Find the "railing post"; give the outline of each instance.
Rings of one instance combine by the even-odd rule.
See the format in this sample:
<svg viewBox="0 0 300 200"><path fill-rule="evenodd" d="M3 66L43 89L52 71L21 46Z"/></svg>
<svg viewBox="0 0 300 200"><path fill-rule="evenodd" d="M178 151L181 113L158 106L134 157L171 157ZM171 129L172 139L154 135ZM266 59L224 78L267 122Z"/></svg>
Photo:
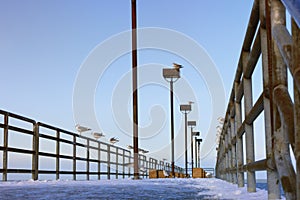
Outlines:
<svg viewBox="0 0 300 200"><path fill-rule="evenodd" d="M116 170L116 176L115 176L117 180L118 178L118 166L119 168L118 159L118 148L116 148L116 164L115 168L116 166L115 172Z"/></svg>
<svg viewBox="0 0 300 200"><path fill-rule="evenodd" d="M222 174L222 168L223 170L222 165L222 158L223 160L222 153L222 146L221 142L222 144L221 134L220 136L218 150L219 151L218 155L217 159L218 158L217 164L216 166L217 172L216 174L217 178L223 179Z"/></svg>
<svg viewBox="0 0 300 200"><path fill-rule="evenodd" d="M223 159L222 154L222 143L221 145L222 141L221 136L220 134L219 138L218 153L216 167L216 177L222 179L223 179L222 174L222 157Z"/></svg>
<svg viewBox="0 0 300 200"><path fill-rule="evenodd" d="M60 132L58 129L56 132L56 180L60 179L59 178L59 172L60 168L59 170L60 162Z"/></svg>
<svg viewBox="0 0 300 200"><path fill-rule="evenodd" d="M130 151L128 159L128 163L131 163L132 155L131 157L131 153ZM128 177L132 176L131 175L131 167L128 167Z"/></svg>
<svg viewBox="0 0 300 200"><path fill-rule="evenodd" d="M268 55L268 48L266 24L261 24L260 27L261 46L262 58L262 71L264 94L264 98L263 102L264 106L264 114L265 136L266 156L268 168L267 169L267 175L268 195L268 199L280 199L280 191L278 174L276 168L274 161L273 142L273 136L271 118L271 111L272 107L270 100L270 83L269 70L268 66L269 66ZM266 10L265 0L260 0L260 21L268 23L270 19L266 19L268 14Z"/></svg>
<svg viewBox="0 0 300 200"><path fill-rule="evenodd" d="M73 180L76 180L76 141L77 143L76 139L76 135L73 135Z"/></svg>
<svg viewBox="0 0 300 200"><path fill-rule="evenodd" d="M102 143L98 142L98 180L102 179L101 178L101 144Z"/></svg>
<svg viewBox="0 0 300 200"><path fill-rule="evenodd" d="M227 124L228 123L227 133L228 137L227 135L228 139L228 152L229 158L228 163L229 161L228 165L230 170L229 173L229 182L232 183L233 183L233 179L232 166L233 168L232 161L232 149L231 138L232 140L231 133L230 117L230 115L228 115L228 120Z"/></svg>
<svg viewBox="0 0 300 200"><path fill-rule="evenodd" d="M274 98L274 113L273 111L274 123L273 127L274 129L274 153L275 161L276 165L283 189L285 193L287 199L296 199L296 175L292 166L291 161L289 146L288 135L288 125L284 119L283 115L290 114L292 113L284 113L285 111L280 111L280 106L278 105L282 100L275 93L283 90L287 90L287 71L286 66L282 58L276 42L274 40L273 45L272 68L273 76L273 88L272 94ZM277 0L271 0L271 28L275 27L277 25L285 25L285 9L281 2ZM291 118L289 121L293 120L295 118ZM288 101L283 103L288 104Z"/></svg>
<svg viewBox="0 0 300 200"><path fill-rule="evenodd" d="M8 144L8 128L9 124L8 126L9 120L8 113L5 113L4 118L4 142L3 159L3 175L2 179L3 181L7 181L7 175L8 159L8 150L7 152Z"/></svg>
<svg viewBox="0 0 300 200"><path fill-rule="evenodd" d="M34 180L38 180L38 171L39 167L38 165L39 161L38 157L39 159L39 123L35 123L34 125L33 132L34 132L33 139L33 149L34 153L32 157L32 179Z"/></svg>
<svg viewBox="0 0 300 200"><path fill-rule="evenodd" d="M297 176L296 180L297 184L296 187L297 199L300 199L300 94L300 90L294 80L294 106L295 110L294 114L295 128L295 148L296 168L296 172ZM293 74L298 73L299 73L300 67L300 32L299 28L295 22L296 21L292 20L292 32L294 44L293 45L293 65L295 70L294 70ZM295 74L294 79L296 78ZM296 77L299 79L300 77Z"/></svg>
<svg viewBox="0 0 300 200"><path fill-rule="evenodd" d="M226 180L225 176L224 172L225 174L225 156L223 155L225 155L224 151L225 153L224 148L225 148L223 143L225 143L224 139L221 136L220 142L221 146L220 144L220 156L221 154L220 161L221 161L219 165L220 174L220 178L223 180Z"/></svg>
<svg viewBox="0 0 300 200"><path fill-rule="evenodd" d="M243 153L243 141L241 136L240 138L237 134L237 150L236 148L237 154L237 175L238 187L244 187L244 174L241 170L241 166L242 167L244 162ZM241 103L236 100L235 101L235 126L237 131L241 126L242 124L242 122ZM237 94L238 89L240 84L237 82L235 82L234 85L235 94Z"/></svg>
<svg viewBox="0 0 300 200"><path fill-rule="evenodd" d="M110 180L110 173L111 169L110 168L110 145L107 145L107 179Z"/></svg>
<svg viewBox="0 0 300 200"><path fill-rule="evenodd" d="M146 167L145 165L146 163L146 156L144 156L143 159L143 165L142 165L144 169L144 171L146 171L146 173L144 172L143 171L143 176L144 178L147 173Z"/></svg>
<svg viewBox="0 0 300 200"><path fill-rule="evenodd" d="M225 140L225 134L224 132L223 137L224 137L222 141L222 155L224 155L224 157L222 159L222 166L221 164L222 168L222 178L223 180L227 180L227 176L226 165L227 160L226 162L226 153L225 149L226 151L225 147L226 149Z"/></svg>
<svg viewBox="0 0 300 200"><path fill-rule="evenodd" d="M232 166L235 170L236 171L232 174L233 178L233 183L237 184L237 168L236 151L236 141L234 145L233 143L231 147L232 149ZM230 127L231 133L231 141L235 136L236 138L236 132L234 120L234 116L235 114L233 110L230 117L230 125L231 129ZM231 107L234 108L234 104L232 102Z"/></svg>
<svg viewBox="0 0 300 200"><path fill-rule="evenodd" d="M86 160L86 177L88 181L90 178L90 169L89 171L90 165L90 140L88 139L86 139L87 144L86 151L87 149Z"/></svg>
<svg viewBox="0 0 300 200"><path fill-rule="evenodd" d="M228 150L229 152L228 145L228 134L227 129L228 129L227 125L229 125L224 123L225 129L225 134L224 132L225 139L224 137L225 141L225 146L224 144L225 152L225 163L226 177L226 181L228 181L229 183L230 178L229 173L228 169L229 171L229 157Z"/></svg>
<svg viewBox="0 0 300 200"><path fill-rule="evenodd" d="M228 136L228 157L229 155L228 165L230 170L229 173L229 182L233 183L233 177L232 166L233 168L232 161L232 153L233 155L232 149L231 138L232 140L231 133L230 118L230 117L229 115L228 124L227 134Z"/></svg>
<svg viewBox="0 0 300 200"><path fill-rule="evenodd" d="M123 165L122 164L123 178L124 180L125 176L125 151L123 148L123 150L122 159L123 157L122 161Z"/></svg>
<svg viewBox="0 0 300 200"><path fill-rule="evenodd" d="M246 148L246 165L255 161L254 144L253 124L249 124L245 123L245 128ZM251 110L253 106L252 87L252 78L246 78L244 75L243 79L244 93L244 107L245 119L247 115L248 115ZM247 188L248 192L255 192L256 190L256 183L255 172L253 171L247 170ZM243 71L246 71L248 64L249 56L249 52L242 52L243 67Z"/></svg>

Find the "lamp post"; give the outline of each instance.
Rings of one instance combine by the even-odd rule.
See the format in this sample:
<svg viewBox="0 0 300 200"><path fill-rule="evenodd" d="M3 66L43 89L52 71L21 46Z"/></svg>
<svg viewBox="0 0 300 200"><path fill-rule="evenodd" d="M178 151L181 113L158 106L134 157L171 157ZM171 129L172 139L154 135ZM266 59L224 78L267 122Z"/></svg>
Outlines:
<svg viewBox="0 0 300 200"><path fill-rule="evenodd" d="M186 104L184 105L180 105L180 110L185 116L185 174L187 178L188 176L188 167L187 164L188 166L187 162L188 164L187 155L187 115L191 110L191 106L190 104Z"/></svg>
<svg viewBox="0 0 300 200"><path fill-rule="evenodd" d="M182 66L175 63L173 63L173 68L164 68L163 71L163 76L166 81L170 83L170 103L171 121L171 159L172 175L174 178L175 173L174 164L174 115L173 96L173 83L177 81L180 77L180 68L182 68Z"/></svg>
<svg viewBox="0 0 300 200"><path fill-rule="evenodd" d="M198 161L198 166L196 163L197 166L196 167L200 168L200 144L202 141L202 139L198 138L196 138L196 142L198 147L198 153L196 150L197 155L196 158Z"/></svg>
<svg viewBox="0 0 300 200"><path fill-rule="evenodd" d="M193 176L194 162L193 156L194 158L193 152L194 150L193 149L194 143L193 145L194 141L194 137L192 136L199 136L200 134L200 132L198 131L194 131L196 132L192 132L191 136L191 140L192 146L191 144L192 158L192 178ZM195 155L195 157L197 161L197 157Z"/></svg>
<svg viewBox="0 0 300 200"><path fill-rule="evenodd" d="M198 153L197 142L197 138L195 138L196 141L194 146L195 148L195 159L196 157L195 164L196 168L198 168L198 155L197 151Z"/></svg>
<svg viewBox="0 0 300 200"><path fill-rule="evenodd" d="M196 136L200 136L200 132L198 131L193 131L191 135L191 141L192 145L191 149L192 147L192 151L194 154L194 149L193 149L195 145L194 144L194 137ZM196 151L195 149L195 158L196 162L197 162L197 158ZM194 162L193 164L192 169L194 166ZM194 155L192 155L193 156L194 158ZM197 168L197 163L196 165ZM194 161L194 159L192 160ZM195 143L196 145L196 142Z"/></svg>
<svg viewBox="0 0 300 200"><path fill-rule="evenodd" d="M132 24L132 76L133 104L133 139L134 159L134 179L139 179L139 159L138 140L138 83L137 78L138 80L137 67L137 34L136 27L137 29L136 4L136 0L132 0L131 4Z"/></svg>
<svg viewBox="0 0 300 200"><path fill-rule="evenodd" d="M193 129L196 125L196 121L188 121L188 125L191 129L191 160L192 172L192 176L193 174L193 162L194 164L193 155Z"/></svg>

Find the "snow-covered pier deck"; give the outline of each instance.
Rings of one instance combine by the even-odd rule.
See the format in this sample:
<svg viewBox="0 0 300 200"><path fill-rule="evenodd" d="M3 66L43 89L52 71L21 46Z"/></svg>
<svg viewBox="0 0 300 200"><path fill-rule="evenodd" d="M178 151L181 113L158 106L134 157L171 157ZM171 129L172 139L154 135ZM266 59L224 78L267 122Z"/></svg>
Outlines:
<svg viewBox="0 0 300 200"><path fill-rule="evenodd" d="M249 200L253 199L268 199L267 190L257 189L257 192L253 193L248 193L246 187L242 188L238 188L237 185L218 179L213 178L205 179L147 179L135 180L127 179L117 180L73 181L30 181L8 182L0 182L0 199L74 199L245 199Z"/></svg>

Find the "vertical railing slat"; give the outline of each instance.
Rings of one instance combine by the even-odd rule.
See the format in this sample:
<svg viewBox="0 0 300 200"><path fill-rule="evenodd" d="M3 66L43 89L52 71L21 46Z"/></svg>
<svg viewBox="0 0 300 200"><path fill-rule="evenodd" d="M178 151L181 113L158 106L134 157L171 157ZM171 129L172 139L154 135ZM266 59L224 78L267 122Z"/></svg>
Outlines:
<svg viewBox="0 0 300 200"><path fill-rule="evenodd" d="M230 138L231 142L235 137L236 139L236 133L234 119L235 111L231 111L234 113L231 113L230 120L231 140ZM236 151L236 141L233 145L232 143L232 167L236 169L237 168ZM237 171L233 172L232 176L233 180L232 180L236 185L237 181ZM234 108L234 104L232 101L231 106L233 110L235 110Z"/></svg>
<svg viewBox="0 0 300 200"><path fill-rule="evenodd" d="M98 142L98 180L102 179L101 178L101 144L102 143Z"/></svg>
<svg viewBox="0 0 300 200"><path fill-rule="evenodd" d="M34 153L32 157L32 179L34 180L38 180L39 160L39 123L36 123L35 122L33 130L34 128L33 143L33 149Z"/></svg>
<svg viewBox="0 0 300 200"><path fill-rule="evenodd" d="M107 145L107 179L110 180L111 165L110 162L110 145Z"/></svg>
<svg viewBox="0 0 300 200"><path fill-rule="evenodd" d="M86 176L87 180L90 180L90 140L88 139L86 139L86 144L87 142L86 147L86 152L87 150L86 155Z"/></svg>
<svg viewBox="0 0 300 200"><path fill-rule="evenodd" d="M73 135L73 180L76 180L76 145L77 139L76 135Z"/></svg>
<svg viewBox="0 0 300 200"><path fill-rule="evenodd" d="M4 116L4 127L3 138L4 136L3 140L4 144L2 145L4 145L3 156L3 174L2 179L3 181L7 181L7 175L8 159L8 150L7 152L8 144L8 131L9 117L7 112Z"/></svg>
<svg viewBox="0 0 300 200"><path fill-rule="evenodd" d="M296 172L297 176L296 181L296 195L297 193L296 199L300 199L300 94L300 90L299 86L296 82L296 81L300 82L300 78L299 76L294 78L294 104L295 111L294 115L295 133L295 146ZM300 32L299 28L294 20L292 20L292 32L294 44L293 45L293 66L295 70L295 72L299 74L300 64ZM296 78L299 80L295 80Z"/></svg>
<svg viewBox="0 0 300 200"><path fill-rule="evenodd" d="M273 91L271 91L272 98L274 99L273 104L273 114L274 122L273 126L274 134L274 154L276 166L282 185L284 191L287 199L296 199L296 175L291 162L290 152L289 145L289 141L288 128L290 128L288 123L293 122L294 116L288 120L285 119L285 116L293 113L286 113L287 109L282 111L279 103L284 101L284 104L287 105L290 103L285 97L282 92L281 95L276 95L277 92L288 91L287 83L287 68L281 55L276 42L273 42L272 49L272 65L273 87ZM271 29L277 25L285 25L286 19L285 9L280 0L273 0L271 3Z"/></svg>
<svg viewBox="0 0 300 200"><path fill-rule="evenodd" d="M119 173L118 166L119 168L118 159L119 152L117 147L116 150L116 164L115 168L117 169L115 169L116 173L116 177L115 175L116 179L118 179L118 171Z"/></svg>
<svg viewBox="0 0 300 200"><path fill-rule="evenodd" d="M123 148L122 153L122 176L124 180L125 177L125 151Z"/></svg>
<svg viewBox="0 0 300 200"><path fill-rule="evenodd" d="M237 135L237 143L236 147L237 155L237 175L238 187L244 187L244 174L241 170L241 169L244 164L244 160L243 145L243 138ZM242 124L242 116L241 107L241 103L236 100L235 101L235 123L236 131L237 131L241 128ZM237 82L235 82L234 86L235 92L236 95L240 84Z"/></svg>
<svg viewBox="0 0 300 200"><path fill-rule="evenodd" d="M59 174L60 168L59 170L60 162L60 132L58 129L56 132L56 180L60 179L59 178Z"/></svg>
<svg viewBox="0 0 300 200"><path fill-rule="evenodd" d="M231 182L232 184L233 180L233 176L231 168L232 170L232 151L231 138L231 134L230 119L228 119L228 127L227 131L228 143L228 166L230 170L229 175L229 182Z"/></svg>
<svg viewBox="0 0 300 200"><path fill-rule="evenodd" d="M268 164L267 175L268 195L268 199L280 199L280 189L279 180L274 161L273 142L273 138L271 118L270 90L270 85L271 81L269 81L270 77L269 76L269 65L268 56L272 56L268 54L267 30L267 25L263 26L263 24L260 28L261 45L262 59L262 74L264 93L263 101L264 107L264 115L265 137L266 158ZM263 20L267 17L270 17L268 12L264 12L266 9L265 0L260 0L260 19ZM265 23L270 23L268 18Z"/></svg>
<svg viewBox="0 0 300 200"><path fill-rule="evenodd" d="M255 161L254 143L254 139L253 124L249 124L245 123L245 128L246 148L246 165ZM247 116L251 110L253 106L252 84L252 78L249 78L243 77L244 95L244 108L245 118L247 118ZM247 188L248 192L255 192L256 190L256 183L255 172L253 171L249 171L248 169L247 174ZM249 56L249 52L242 52L243 67L243 71L246 71L248 64Z"/></svg>

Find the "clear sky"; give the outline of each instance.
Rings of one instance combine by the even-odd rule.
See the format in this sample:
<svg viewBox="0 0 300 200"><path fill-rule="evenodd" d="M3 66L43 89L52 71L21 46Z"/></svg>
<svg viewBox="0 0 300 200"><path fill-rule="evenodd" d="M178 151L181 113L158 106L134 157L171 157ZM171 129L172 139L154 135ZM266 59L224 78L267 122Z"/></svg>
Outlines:
<svg viewBox="0 0 300 200"><path fill-rule="evenodd" d="M105 73L97 79L93 97L95 113L100 126L94 126L90 121L90 116L82 114L84 121L77 120L73 105L74 99L73 94L76 89L76 84L82 68L96 49L106 41L115 40L114 36L122 33L131 29L131 0L112 0L108 1L100 0L46 0L42 1L32 0L0 0L0 59L1 77L0 82L1 88L0 109L23 115L68 130L75 131L74 127L77 122L90 127L97 131L103 131L106 136L105 141L114 136L120 139L119 145L123 147L131 143L131 125L123 115L131 118L131 84L130 79L131 57L129 53L116 56L112 63L96 63L100 67L105 67ZM201 65L202 69L210 70L211 66L215 68L224 84L215 86L206 81L216 78L214 73L204 73L197 74L191 61L188 55L197 55L196 51L186 52L182 55L159 49L144 49L139 51L138 63L143 69L139 81L146 84L140 89L139 98L139 115L141 126L147 128L141 130L140 146L151 151L153 157L170 159L168 146L170 137L169 122L169 99L168 86L161 77L161 68L171 66L174 61L183 64L182 79L175 83L176 98L175 107L175 133L178 139L176 143L178 163L183 166L182 148L183 144L183 118L178 105L194 99L197 112L190 112L189 119L197 121L198 125L196 129L200 131L204 141L203 145L205 149L201 150L206 155L202 162L206 167L215 167L215 152L209 153L208 147L214 148L215 127L217 122L212 113L213 108L217 107L211 99L214 87L224 88L225 101L219 101L222 111L218 110L218 115L223 116L225 111L251 10L253 2L236 0L227 1L181 0L137 0L138 28L154 27L180 34L184 37L172 41L174 45L179 44L185 46L181 39L186 38L197 43L202 48L203 52L199 52L199 57L204 56ZM107 51L113 54L122 44L107 46ZM157 42L158 38L154 37L149 39ZM184 92L188 87L192 92ZM105 55L98 55L101 60ZM85 108L81 107L83 114ZM192 95L183 96L188 93Z"/></svg>

